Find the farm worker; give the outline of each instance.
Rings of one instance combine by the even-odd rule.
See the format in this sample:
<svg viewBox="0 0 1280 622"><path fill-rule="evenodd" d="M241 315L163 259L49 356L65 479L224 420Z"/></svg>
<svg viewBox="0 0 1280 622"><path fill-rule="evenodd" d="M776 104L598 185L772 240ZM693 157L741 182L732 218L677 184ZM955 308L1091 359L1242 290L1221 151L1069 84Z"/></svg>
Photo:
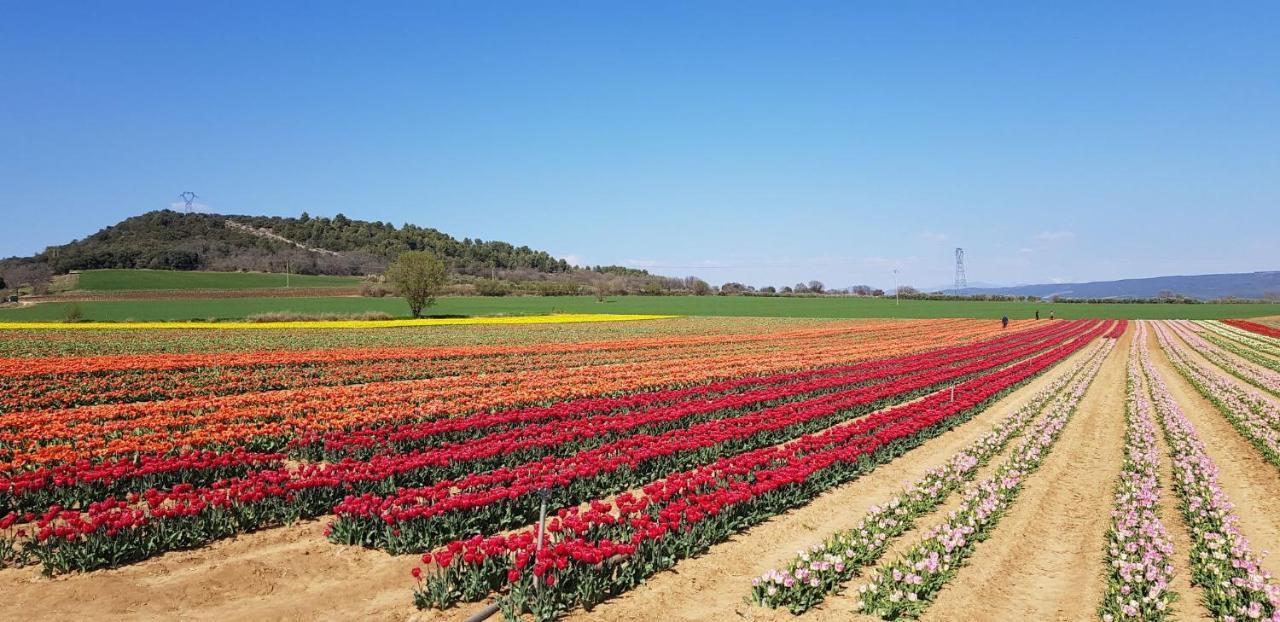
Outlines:
<svg viewBox="0 0 1280 622"><path fill-rule="evenodd" d="M1002 328L1007 328L1009 321L1007 315L1002 317Z"/></svg>
<svg viewBox="0 0 1280 622"><path fill-rule="evenodd" d="M1038 320L1040 319L1040 315L1038 309L1035 312L1035 319Z"/></svg>
<svg viewBox="0 0 1280 622"><path fill-rule="evenodd" d="M1051 320L1054 319L1054 312L1051 311L1050 314L1050 318Z"/></svg>

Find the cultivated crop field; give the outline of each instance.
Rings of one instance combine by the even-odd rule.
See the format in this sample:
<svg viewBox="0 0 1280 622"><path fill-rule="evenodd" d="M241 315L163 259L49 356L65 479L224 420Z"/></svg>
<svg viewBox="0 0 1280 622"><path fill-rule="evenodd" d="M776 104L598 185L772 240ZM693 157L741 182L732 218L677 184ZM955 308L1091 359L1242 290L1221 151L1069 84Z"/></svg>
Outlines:
<svg viewBox="0 0 1280 622"><path fill-rule="evenodd" d="M685 317L631 321L332 329L0 329L0 619L404 619L460 621L490 607L495 619L676 620L1280 620L1279 560L1264 553L1280 549L1280 334L1264 320L1015 320L1008 325L977 319L851 320Z"/></svg>

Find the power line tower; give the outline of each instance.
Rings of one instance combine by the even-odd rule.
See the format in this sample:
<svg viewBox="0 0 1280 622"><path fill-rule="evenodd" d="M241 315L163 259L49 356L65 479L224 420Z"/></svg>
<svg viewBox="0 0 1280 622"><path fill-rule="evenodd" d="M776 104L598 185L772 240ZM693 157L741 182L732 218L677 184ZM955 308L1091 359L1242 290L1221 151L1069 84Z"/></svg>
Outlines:
<svg viewBox="0 0 1280 622"><path fill-rule="evenodd" d="M184 212L188 214L193 213L193 203L198 198L197 194L191 191L183 191L179 196L185 203Z"/></svg>
<svg viewBox="0 0 1280 622"><path fill-rule="evenodd" d="M955 295L960 296L963 289L967 288L967 280L964 263L964 255L965 253L963 248L957 247L955 250L955 280L954 285Z"/></svg>

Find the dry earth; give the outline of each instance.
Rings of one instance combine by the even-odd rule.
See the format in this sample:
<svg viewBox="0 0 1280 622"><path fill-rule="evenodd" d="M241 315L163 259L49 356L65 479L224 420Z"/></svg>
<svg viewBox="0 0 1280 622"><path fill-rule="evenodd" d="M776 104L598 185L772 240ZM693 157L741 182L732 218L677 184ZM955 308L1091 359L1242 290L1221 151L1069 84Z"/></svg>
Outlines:
<svg viewBox="0 0 1280 622"><path fill-rule="evenodd" d="M330 544L322 535L325 519L243 536L194 551L178 552L119 569L49 579L31 568L0 571L0 620L102 619L137 620L461 620L480 607L472 603L447 612L417 612L411 602L413 556L393 557L380 552ZM1010 512L926 615L926 620L1092 620L1103 590L1103 547L1113 488L1122 460L1124 375L1130 331L1108 358L1049 458L1030 480ZM750 578L789 559L795 551L856 523L867 509L950 458L1067 368L1062 364L968 422L854 482L831 491L807 505L762 524L652 578L644 585L589 612L575 612L568 620L637 621L662 620L789 620L791 616L745 603ZM1220 413L1177 373L1151 338L1152 360L1207 444L1210 457L1219 465L1221 482L1241 518L1241 528L1256 550L1280 551L1280 473L1230 427ZM1161 438L1165 523L1175 541L1179 621L1206 619L1197 591L1187 584L1188 533L1177 512L1166 448ZM837 596L799 619L817 621L853 619L851 596ZM954 500L917 524L927 528L955 504ZM1273 573L1280 574L1280 556L1263 562ZM914 540L914 531L896 542L899 547Z"/></svg>

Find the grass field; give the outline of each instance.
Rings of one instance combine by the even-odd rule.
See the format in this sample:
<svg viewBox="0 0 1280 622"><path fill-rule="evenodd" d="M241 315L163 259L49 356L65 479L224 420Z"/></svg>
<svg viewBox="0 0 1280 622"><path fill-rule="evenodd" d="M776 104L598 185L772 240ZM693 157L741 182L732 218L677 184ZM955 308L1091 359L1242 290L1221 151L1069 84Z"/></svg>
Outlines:
<svg viewBox="0 0 1280 622"><path fill-rule="evenodd" d="M1006 314L1012 319L1031 317L1037 309L1045 319L1052 310L1058 318L1198 319L1245 318L1280 314L1280 304L1042 304L1013 302L925 301L904 300L896 306L893 299L857 298L789 298L694 296L653 297L635 296L615 297L602 304L589 296L569 297L454 297L442 299L427 311L433 316L516 315L559 313L662 314L712 316L836 318L920 318L961 317L997 319ZM85 320L119 321L128 319L142 321L205 319L236 319L255 314L278 311L312 314L381 311L400 318L409 316L407 304L400 298L318 297L314 298L239 298L235 299L106 301L73 303L45 303L22 308L0 310L0 321L57 321L65 318L70 305L78 304Z"/></svg>
<svg viewBox="0 0 1280 622"><path fill-rule="evenodd" d="M74 289L86 291L175 290L204 289L209 290L227 290L277 288L286 286L286 275L273 273L256 273L149 270L89 270L79 273ZM288 277L289 286L303 288L330 287L355 287L361 282L359 277L351 277L295 274Z"/></svg>

